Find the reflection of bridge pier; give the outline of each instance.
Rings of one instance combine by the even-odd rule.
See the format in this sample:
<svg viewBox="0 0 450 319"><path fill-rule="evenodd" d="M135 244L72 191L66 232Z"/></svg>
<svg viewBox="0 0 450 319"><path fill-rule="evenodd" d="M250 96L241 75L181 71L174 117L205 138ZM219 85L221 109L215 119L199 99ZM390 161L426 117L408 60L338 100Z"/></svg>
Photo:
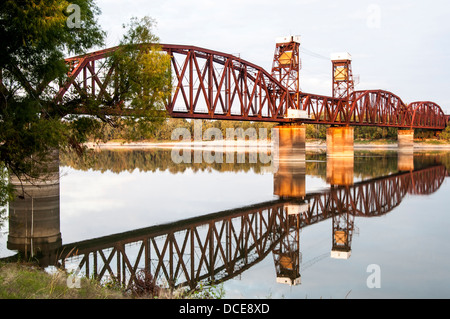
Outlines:
<svg viewBox="0 0 450 319"><path fill-rule="evenodd" d="M26 257L37 257L43 266L53 263L56 259L56 251L61 247L62 243L60 228L60 208L59 167L59 156L56 151L52 156L55 156L54 161L48 165L48 171L43 174L41 178L23 181L22 186L17 177L11 177L11 182L16 189L16 199L9 203L9 232L7 244L8 249L17 250Z"/></svg>
<svg viewBox="0 0 450 319"><path fill-rule="evenodd" d="M307 213L308 211L308 204L304 203L289 203L285 205L285 211L286 217L284 220L282 232L284 235L281 239L278 244L272 252L274 260L277 278L277 283L292 285L297 285L301 283L300 266L301 261L300 240L300 234L302 214Z"/></svg>
<svg viewBox="0 0 450 319"><path fill-rule="evenodd" d="M296 126L277 126L274 130L274 165L276 169L274 173L274 194L282 198L304 199L306 195L305 179L306 173L306 164L305 159L306 155L305 146L306 129L304 125ZM283 210L284 217L283 222L278 225L281 236L280 239L272 252L277 276L277 282L285 284L294 285L300 284L300 228L299 226L301 215L307 205L291 204L287 204Z"/></svg>
<svg viewBox="0 0 450 319"><path fill-rule="evenodd" d="M354 225L354 215L349 214L350 204L348 196L345 197L336 202L341 205L337 212L333 212L332 221L333 242L332 243L331 257L339 259L348 259L351 254L351 243ZM354 156L327 156L327 183L333 186L342 187L348 192L348 187L354 184Z"/></svg>
<svg viewBox="0 0 450 319"><path fill-rule="evenodd" d="M413 152L403 152L399 151L398 154L398 170L401 171L413 171L414 169L414 156Z"/></svg>
<svg viewBox="0 0 450 319"><path fill-rule="evenodd" d="M282 198L304 198L306 194L305 181L305 173L306 171L305 162L301 162L297 163L279 163L278 169L274 176L274 194Z"/></svg>
<svg viewBox="0 0 450 319"><path fill-rule="evenodd" d="M354 182L354 156L349 156L347 157L327 157L326 176L326 181L331 185L335 186L339 186L352 185Z"/></svg>

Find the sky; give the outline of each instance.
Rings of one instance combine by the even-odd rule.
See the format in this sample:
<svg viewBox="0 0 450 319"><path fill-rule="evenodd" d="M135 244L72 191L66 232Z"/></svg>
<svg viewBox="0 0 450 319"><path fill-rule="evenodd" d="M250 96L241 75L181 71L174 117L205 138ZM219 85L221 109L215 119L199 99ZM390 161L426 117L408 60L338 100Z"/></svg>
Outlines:
<svg viewBox="0 0 450 319"><path fill-rule="evenodd" d="M214 1L208 0L98 0L97 4L102 11L98 22L108 34L106 47L117 45L123 33L122 25L129 22L131 18L149 16L156 21L155 33L162 43L191 45L236 55L267 70L271 70L276 37L290 35L300 35L302 68L300 72L300 85L303 92L321 94L330 96L332 91L330 54L334 52L349 52L352 56L352 73L360 78L356 90L381 89L397 94L406 104L416 101L432 101L440 105L446 114L450 114L450 2L446 0L414 1L357 0L298 0L294 1L242 0Z"/></svg>

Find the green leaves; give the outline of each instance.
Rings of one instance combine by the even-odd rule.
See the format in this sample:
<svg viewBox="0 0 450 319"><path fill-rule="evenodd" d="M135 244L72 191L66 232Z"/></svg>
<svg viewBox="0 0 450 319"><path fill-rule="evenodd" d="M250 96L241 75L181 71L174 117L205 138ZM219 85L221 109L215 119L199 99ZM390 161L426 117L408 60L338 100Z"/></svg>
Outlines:
<svg viewBox="0 0 450 319"><path fill-rule="evenodd" d="M149 138L156 128L163 124L166 117L165 106L171 91L171 57L161 50L158 44L159 39L151 32L155 22L151 19L147 17L140 20L133 18L128 26L124 26L127 30L121 43L121 48L114 53L110 61L110 67L115 67L115 100L122 101L124 109L131 111L126 116L116 120L115 125L133 127L133 130L127 130L128 134L125 138L131 140Z"/></svg>
<svg viewBox="0 0 450 319"><path fill-rule="evenodd" d="M47 157L51 151L68 145L71 132L59 116L53 99L58 86L48 84L65 78L68 68L64 60L65 54L81 53L103 43L105 34L94 19L100 13L93 0L77 0L69 2L64 0L6 0L0 2L0 37L2 41L0 48L0 165L8 174L0 176L0 202L5 199L11 190L8 186L7 176L13 174L21 178L37 178L42 172L35 170ZM70 29L67 25L68 14L66 10L70 3L76 3L80 8L82 24L78 30Z"/></svg>
<svg viewBox="0 0 450 319"><path fill-rule="evenodd" d="M92 48L103 44L105 34L96 22L94 17L100 12L92 0L79 0L75 1L53 0L40 1L36 0L23 0L19 1L7 0L0 3L0 10L2 14L0 20L0 35L3 43L0 49L0 69L9 71L6 75L11 76L11 80L17 81L24 87L29 85L35 89L35 98L39 98L43 87L54 79L64 76L67 71L64 61L64 54L81 54ZM76 3L80 8L82 27L75 29L67 27L68 14L66 10L70 3ZM30 90L26 92L31 95Z"/></svg>
<svg viewBox="0 0 450 319"><path fill-rule="evenodd" d="M90 137L101 138L106 126L129 128L125 138L135 140L149 137L156 128L163 124L165 117L165 105L171 90L171 57L161 51L158 45L159 40L153 33L154 21L147 17L140 19L133 18L125 27L125 34L120 44L122 48L107 60L104 66L113 68L110 92L101 96L77 91L73 94L66 94L60 104L54 100L60 85L66 81L69 68L64 59L68 56L82 54L103 45L105 33L96 21L100 11L93 0L5 0L0 2L0 37L2 41L0 48L0 165L10 174L36 178L36 159L43 161L52 150L70 147L82 153L82 144ZM105 114L105 108L123 109L124 113L113 116ZM82 106L91 116L79 115L76 110ZM7 183L0 174L0 188L5 191ZM100 74L91 74L94 78Z"/></svg>

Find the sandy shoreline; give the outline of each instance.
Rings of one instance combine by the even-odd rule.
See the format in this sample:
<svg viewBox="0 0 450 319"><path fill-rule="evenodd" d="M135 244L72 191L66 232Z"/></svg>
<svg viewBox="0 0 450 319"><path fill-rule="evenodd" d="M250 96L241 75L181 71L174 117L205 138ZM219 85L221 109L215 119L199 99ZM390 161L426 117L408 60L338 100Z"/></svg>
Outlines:
<svg viewBox="0 0 450 319"><path fill-rule="evenodd" d="M233 148L237 149L244 148L271 148L272 144L270 140L250 141L228 141L224 141L176 142L134 142L126 143L118 142L96 143L91 142L84 144L90 149L95 149L99 150L104 149L151 149L156 148L160 149L183 148L200 148L204 149L211 148L216 148L221 146L228 149ZM393 150L397 149L397 143L386 144L373 142L365 143L360 143L356 142L354 145L354 149L363 150ZM419 142L414 142L414 150L450 150L450 144L431 144ZM315 141L305 143L306 149L326 149L326 142L324 141L319 142Z"/></svg>

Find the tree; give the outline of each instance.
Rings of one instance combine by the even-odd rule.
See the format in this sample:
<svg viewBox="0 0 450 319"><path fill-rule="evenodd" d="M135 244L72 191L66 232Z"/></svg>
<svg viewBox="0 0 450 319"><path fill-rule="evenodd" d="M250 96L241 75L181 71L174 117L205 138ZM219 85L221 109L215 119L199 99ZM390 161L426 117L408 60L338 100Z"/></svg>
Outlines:
<svg viewBox="0 0 450 319"><path fill-rule="evenodd" d="M157 128L166 121L165 104L171 93L171 57L163 52L158 44L160 39L152 33L155 21L148 17L142 19L132 18L129 24L123 27L127 29L119 48L107 62L109 67L114 67L115 73L114 93L112 99L105 101L95 101L95 103L102 103L114 106L114 101L119 101L128 108L133 110L132 114L125 117L110 117L109 122L116 127L126 127L124 138L130 140L143 139L151 137Z"/></svg>
<svg viewBox="0 0 450 319"><path fill-rule="evenodd" d="M0 37L2 41L0 48L0 158L1 172L15 175L21 178L37 178L53 149L71 147L81 151L81 145L92 135L101 136L102 128L106 125L121 126L132 122L137 126L129 137L133 138L150 131L152 127L162 122L160 115L155 121L155 109L161 109L162 102L170 91L170 58L158 52L158 47L146 42L157 42L157 38L152 34L153 21L147 17L141 20L133 19L127 28L121 47L107 62L116 65L116 76L119 84L114 96L114 100L99 99L88 95L83 96L67 94L62 102L54 102L60 84L66 82L69 67L65 62L65 57L82 54L104 45L105 34L96 19L101 12L92 0L37 0L5 0L0 3ZM100 116L99 108L113 107L113 101L123 103L129 108L140 111L139 117L117 118ZM93 116L80 116L74 111L81 106L92 111ZM2 180L1 189L4 201L10 193L6 183Z"/></svg>

